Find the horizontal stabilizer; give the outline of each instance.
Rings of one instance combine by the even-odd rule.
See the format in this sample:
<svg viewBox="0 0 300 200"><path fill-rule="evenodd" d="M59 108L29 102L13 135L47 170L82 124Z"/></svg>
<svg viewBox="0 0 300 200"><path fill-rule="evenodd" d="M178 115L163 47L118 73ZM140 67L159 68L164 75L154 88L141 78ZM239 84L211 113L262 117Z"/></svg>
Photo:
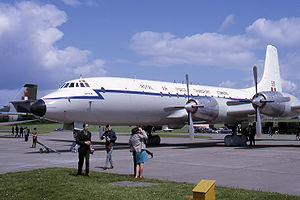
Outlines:
<svg viewBox="0 0 300 200"><path fill-rule="evenodd" d="M27 123L39 120L40 119L36 119L34 120L27 120L21 121L7 122L1 122L0 125L4 126L15 125Z"/></svg>
<svg viewBox="0 0 300 200"><path fill-rule="evenodd" d="M21 116L34 115L31 113L17 112L0 112L0 116L4 116L15 115L23 115Z"/></svg>

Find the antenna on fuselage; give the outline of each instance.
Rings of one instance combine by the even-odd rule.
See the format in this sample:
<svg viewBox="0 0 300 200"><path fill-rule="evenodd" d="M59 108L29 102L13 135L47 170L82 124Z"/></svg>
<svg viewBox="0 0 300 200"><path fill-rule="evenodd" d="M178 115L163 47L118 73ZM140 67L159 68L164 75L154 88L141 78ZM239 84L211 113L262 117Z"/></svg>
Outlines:
<svg viewBox="0 0 300 200"><path fill-rule="evenodd" d="M80 79L82 79L82 74L80 74Z"/></svg>

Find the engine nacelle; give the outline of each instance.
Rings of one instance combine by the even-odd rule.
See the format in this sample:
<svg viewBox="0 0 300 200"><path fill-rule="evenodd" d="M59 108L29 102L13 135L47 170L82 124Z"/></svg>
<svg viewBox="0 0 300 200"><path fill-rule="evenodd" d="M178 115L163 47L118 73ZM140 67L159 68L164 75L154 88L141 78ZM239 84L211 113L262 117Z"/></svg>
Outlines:
<svg viewBox="0 0 300 200"><path fill-rule="evenodd" d="M265 100L270 101L274 101L272 102L265 102L264 105L262 105L260 109L261 113L272 117L279 117L283 115L286 109L286 106L290 105L290 103L288 101L284 102L280 100L285 97L283 93L277 92L260 92L259 95L261 95Z"/></svg>
<svg viewBox="0 0 300 200"><path fill-rule="evenodd" d="M195 98L196 102L197 100L198 105L203 105L203 107L199 107L193 114L193 117L198 118L202 120L208 121L212 121L216 119L218 117L219 113L219 107L218 103L216 99L212 97L205 97L205 96L203 97Z"/></svg>

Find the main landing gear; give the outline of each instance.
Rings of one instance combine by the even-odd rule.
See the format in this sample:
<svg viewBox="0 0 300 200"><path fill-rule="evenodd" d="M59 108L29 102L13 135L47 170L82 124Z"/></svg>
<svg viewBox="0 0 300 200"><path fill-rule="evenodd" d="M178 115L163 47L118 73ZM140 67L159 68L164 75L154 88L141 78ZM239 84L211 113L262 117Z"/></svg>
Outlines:
<svg viewBox="0 0 300 200"><path fill-rule="evenodd" d="M232 129L232 135L228 135L224 137L224 142L226 146L247 146L247 137L244 135L237 135L238 130L238 126L230 126L232 127L227 127Z"/></svg>
<svg viewBox="0 0 300 200"><path fill-rule="evenodd" d="M152 133L156 131L157 129L158 131L157 127L151 126L147 126L142 128L146 131L148 137L147 144L150 145L159 145L161 140L159 135L153 135Z"/></svg>

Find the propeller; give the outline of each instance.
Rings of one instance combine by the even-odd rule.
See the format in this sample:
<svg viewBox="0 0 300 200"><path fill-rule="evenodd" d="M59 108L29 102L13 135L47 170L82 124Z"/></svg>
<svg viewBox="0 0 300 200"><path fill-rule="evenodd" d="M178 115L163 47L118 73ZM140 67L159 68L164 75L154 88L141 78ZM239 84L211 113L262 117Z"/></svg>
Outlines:
<svg viewBox="0 0 300 200"><path fill-rule="evenodd" d="M193 125L192 112L194 110L192 106L190 107L193 109L186 109L188 113L188 122L189 138L192 140L194 140L194 129ZM189 86L189 78L187 73L186 75L186 80L187 92L188 102L190 101ZM189 103L186 104L189 105Z"/></svg>
<svg viewBox="0 0 300 200"><path fill-rule="evenodd" d="M258 95L257 78L257 68L255 65L253 68L253 72L255 88L255 94L252 100L252 105L253 105L255 109L256 119L256 133L258 137L260 137L262 136L261 121L260 111L260 107L262 107L265 102L260 101L265 97Z"/></svg>
<svg viewBox="0 0 300 200"><path fill-rule="evenodd" d="M186 82L187 96L188 100L186 104L184 106L180 106L166 107L163 109L165 112L171 112L179 110L184 109L187 111L188 115L188 124L189 136L191 140L194 140L194 132L193 121L192 117L193 113L197 111L197 109L201 107L202 108L205 106L203 105L199 105L197 101L195 100L190 98L189 82L189 78L187 73L186 75Z"/></svg>

